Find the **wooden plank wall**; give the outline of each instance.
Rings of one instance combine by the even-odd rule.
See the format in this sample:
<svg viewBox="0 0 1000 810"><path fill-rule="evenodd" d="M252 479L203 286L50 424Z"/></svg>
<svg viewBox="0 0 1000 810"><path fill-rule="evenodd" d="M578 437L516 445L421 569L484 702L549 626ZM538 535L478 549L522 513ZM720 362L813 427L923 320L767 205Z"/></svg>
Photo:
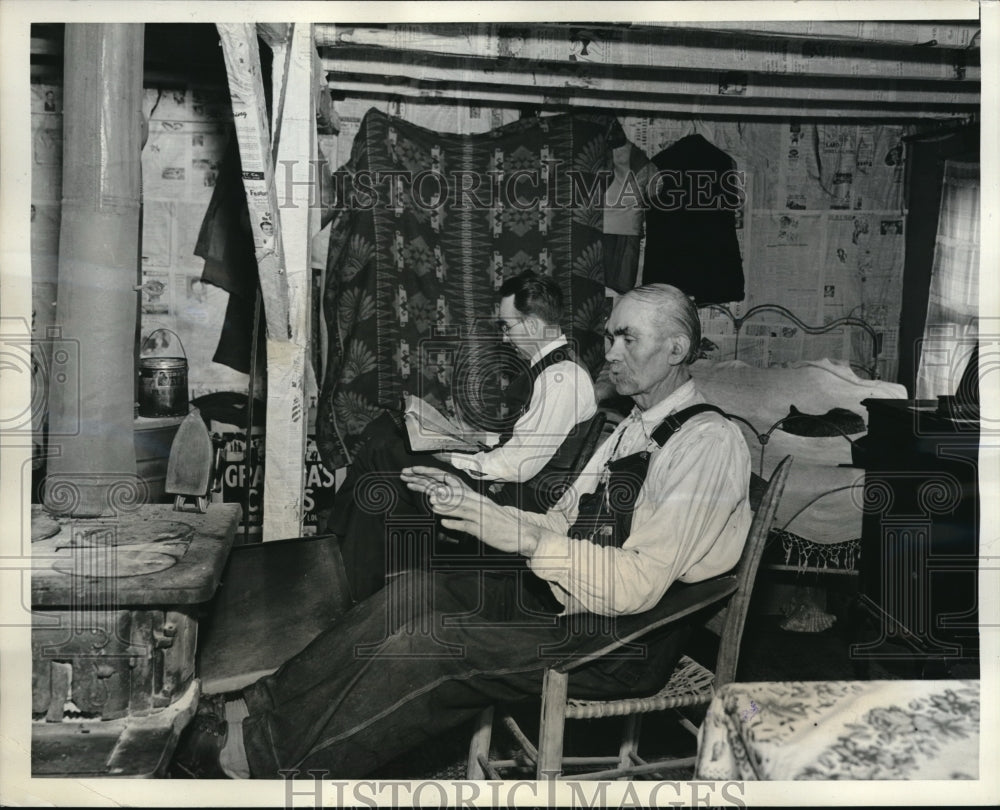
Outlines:
<svg viewBox="0 0 1000 810"><path fill-rule="evenodd" d="M554 108L586 106L643 113L876 118L882 120L973 115L978 109L980 92L978 20L945 23L731 23L677 24L655 23L575 25L565 24L462 24L359 26L317 24L316 41L334 91L347 94L383 94L402 97L478 99L484 104L531 104Z"/></svg>

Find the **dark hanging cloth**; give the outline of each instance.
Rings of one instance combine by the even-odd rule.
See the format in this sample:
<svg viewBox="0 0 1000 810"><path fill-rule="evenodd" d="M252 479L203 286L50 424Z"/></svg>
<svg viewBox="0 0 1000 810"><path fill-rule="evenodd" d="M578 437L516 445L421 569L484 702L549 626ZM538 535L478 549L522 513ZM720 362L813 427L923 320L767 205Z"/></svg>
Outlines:
<svg viewBox="0 0 1000 810"><path fill-rule="evenodd" d="M215 187L200 229L194 253L205 260L202 280L230 293L219 342L212 360L244 373L249 373L253 327L254 303L257 285L257 264L241 172L241 164L235 135L230 141L220 165Z"/></svg>
<svg viewBox="0 0 1000 810"><path fill-rule="evenodd" d="M635 286L638 273L640 245L640 236L624 234L605 233L602 238L607 286L616 292L623 293L627 292Z"/></svg>
<svg viewBox="0 0 1000 810"><path fill-rule="evenodd" d="M624 293L633 288L638 274L641 235L645 208L649 205L646 193L656 168L641 150L631 143L625 141L613 149L613 177L605 196L602 243L604 256L605 286L620 293Z"/></svg>
<svg viewBox="0 0 1000 810"><path fill-rule="evenodd" d="M679 174L665 176L646 214L646 241L642 283L668 283L693 296L699 305L740 301L745 295L742 262L736 232L735 194L733 185L723 182L724 175L735 170L736 164L727 154L696 133L681 139L651 159L659 172L669 170Z"/></svg>
<svg viewBox="0 0 1000 810"><path fill-rule="evenodd" d="M253 339L255 302L258 285L257 262L242 176L242 169L237 136L233 132L220 165L216 184L197 239L194 254L206 260L201 279L223 289L230 294L219 341L212 361L249 374ZM260 50L261 72L267 113L270 119L272 109L271 50L263 46ZM262 351L257 370L263 359Z"/></svg>
<svg viewBox="0 0 1000 810"><path fill-rule="evenodd" d="M610 174L613 147L624 140L616 118L604 115L533 116L485 133L463 135L435 132L373 109L366 114L353 143L351 159L333 176L340 208L331 230L323 305L330 341L317 414L317 443L324 465L331 468L347 465L365 427L387 409L397 409L403 393L418 394L447 413L456 413L489 430L487 414L500 414L500 378L494 305L502 281L529 268L551 276L561 286L569 319L562 326L582 363L593 373L603 363L604 269L602 243L602 179ZM421 204L415 203L410 180L422 173ZM447 189L440 191L432 175L442 176ZM496 182L498 172L519 182Z"/></svg>

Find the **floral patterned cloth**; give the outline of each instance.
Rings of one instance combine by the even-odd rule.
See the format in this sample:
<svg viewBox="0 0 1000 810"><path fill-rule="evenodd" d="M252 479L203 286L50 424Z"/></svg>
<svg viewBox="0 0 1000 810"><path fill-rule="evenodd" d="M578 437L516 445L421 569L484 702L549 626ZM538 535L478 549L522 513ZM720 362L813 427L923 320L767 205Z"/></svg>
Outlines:
<svg viewBox="0 0 1000 810"><path fill-rule="evenodd" d="M730 683L719 690L700 729L696 777L700 779L783 780L934 780L979 778L980 683L969 680L941 681L869 681Z"/></svg>
<svg viewBox="0 0 1000 810"><path fill-rule="evenodd" d="M594 373L603 362L604 268L602 249L602 172L610 173L613 146L625 140L616 118L600 115L564 115L528 118L486 133L469 136L437 133L372 109L364 116L349 162L333 176L341 210L332 228L323 303L330 345L317 416L317 443L325 465L331 468L347 464L365 426L385 409L398 409L404 392L420 395L441 409L491 430L503 416L500 394L509 359L496 339L495 318L496 291L505 279L529 268L553 276L563 289L568 321L562 325L579 358Z"/></svg>

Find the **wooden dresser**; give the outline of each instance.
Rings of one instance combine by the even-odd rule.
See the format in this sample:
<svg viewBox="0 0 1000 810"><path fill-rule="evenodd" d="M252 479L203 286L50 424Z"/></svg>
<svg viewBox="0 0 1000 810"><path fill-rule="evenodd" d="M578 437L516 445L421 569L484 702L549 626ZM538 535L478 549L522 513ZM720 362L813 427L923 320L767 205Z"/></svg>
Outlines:
<svg viewBox="0 0 1000 810"><path fill-rule="evenodd" d="M974 665L978 655L978 586L979 520L978 465L979 424L972 420L954 420L938 414L935 401L870 399L863 402L868 410L868 434L855 445L855 464L866 469L859 585L861 606L867 615L867 635L851 647L855 661L895 659L915 664L921 673L947 674L958 661Z"/></svg>

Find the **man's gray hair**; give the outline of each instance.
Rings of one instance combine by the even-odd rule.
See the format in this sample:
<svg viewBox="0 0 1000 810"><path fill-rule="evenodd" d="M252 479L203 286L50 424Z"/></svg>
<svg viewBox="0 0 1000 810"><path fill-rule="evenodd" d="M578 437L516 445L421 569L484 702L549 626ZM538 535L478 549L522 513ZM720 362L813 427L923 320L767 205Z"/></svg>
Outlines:
<svg viewBox="0 0 1000 810"><path fill-rule="evenodd" d="M635 288L627 292L624 296L649 305L654 314L654 321L662 335L666 337L680 334L690 338L690 347L684 363L690 364L697 359L700 347L701 337L700 319L694 301L678 288L664 283L654 283Z"/></svg>

